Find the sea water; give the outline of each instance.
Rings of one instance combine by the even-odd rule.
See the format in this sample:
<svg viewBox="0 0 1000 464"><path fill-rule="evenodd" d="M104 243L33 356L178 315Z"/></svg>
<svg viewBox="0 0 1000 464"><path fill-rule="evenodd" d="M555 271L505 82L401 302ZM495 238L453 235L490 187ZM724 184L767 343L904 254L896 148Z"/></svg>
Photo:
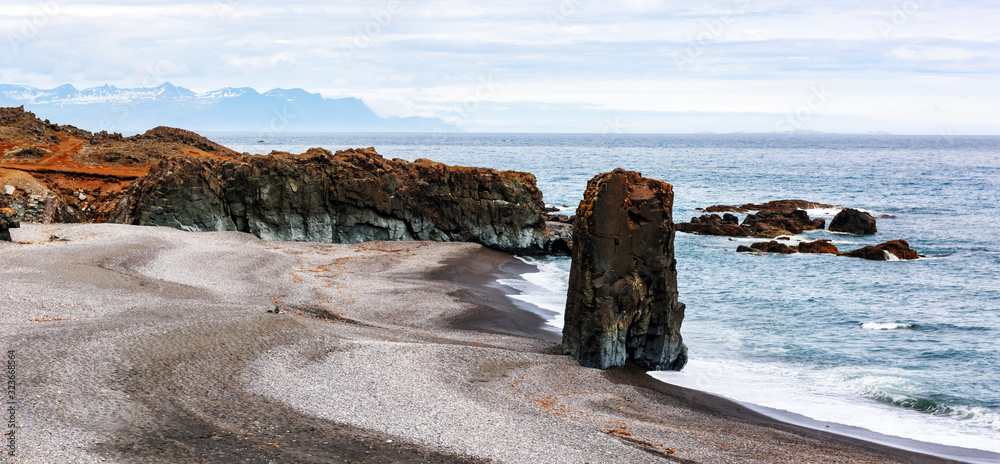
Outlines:
<svg viewBox="0 0 1000 464"><path fill-rule="evenodd" d="M795 240L830 239L842 252L895 239L904 239L924 257L915 261L870 261L826 255L758 255L734 253L737 246L754 240L677 234L675 242L680 300L688 306L681 332L689 349L690 361L682 371L651 374L663 381L815 419L926 442L1000 452L1000 137L917 136L761 135L274 134L262 138L255 134L212 134L215 140L239 151L264 154L276 149L298 153L315 146L334 149L374 146L385 158L427 158L450 164L520 170L535 173L546 202L572 215L589 178L620 166L675 185L674 218L679 222L701 214L697 207L797 198L866 210L878 217L878 234L861 237L822 231L807 231ZM538 305L556 331L561 326L570 264L567 258L523 258L539 271L505 283L521 291L515 297ZM838 209L810 211L811 216L831 219Z"/></svg>

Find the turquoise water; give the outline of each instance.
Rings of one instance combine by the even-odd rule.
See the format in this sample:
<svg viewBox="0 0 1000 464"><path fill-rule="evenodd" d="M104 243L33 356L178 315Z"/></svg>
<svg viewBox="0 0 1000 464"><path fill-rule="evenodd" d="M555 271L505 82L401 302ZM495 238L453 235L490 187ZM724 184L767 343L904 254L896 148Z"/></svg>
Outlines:
<svg viewBox="0 0 1000 464"><path fill-rule="evenodd" d="M528 171L535 174L548 204L576 206L589 178L619 166L675 185L675 220L683 221L700 214L694 207L796 198L847 206L894 217L879 219L877 236L856 237L822 231L808 231L799 239L831 239L842 251L901 238L927 258L906 262L875 262L824 255L758 256L734 253L736 246L753 241L679 234L675 237L680 297L688 308L682 331L692 359L683 372L656 374L662 380L818 419L929 442L1000 452L1000 182L1000 137L690 135L686 136L296 134L273 137L260 144L253 135L211 134L212 138L239 151L266 153L273 149L300 152L317 145L332 149L374 146L385 158L428 158L446 163ZM541 271L519 285L523 298L558 313L564 301L568 259L548 259L538 262ZM836 211L812 211L828 218Z"/></svg>

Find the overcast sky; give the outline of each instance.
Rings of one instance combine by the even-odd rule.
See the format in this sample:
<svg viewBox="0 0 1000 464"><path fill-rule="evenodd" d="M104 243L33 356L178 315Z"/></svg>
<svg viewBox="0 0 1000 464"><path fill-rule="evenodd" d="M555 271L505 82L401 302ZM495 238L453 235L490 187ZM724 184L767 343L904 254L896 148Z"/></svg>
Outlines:
<svg viewBox="0 0 1000 464"><path fill-rule="evenodd" d="M201 92L222 87L301 88L330 97L359 96L381 116L435 116L471 131L580 132L766 132L800 130L942 134L1000 134L1000 2L919 0L770 1L754 0L693 2L641 0L374 1L287 1L280 4L249 0L184 3L153 1L4 0L0 10L0 82L48 88L70 83L80 88L110 84L122 87L156 86L166 81Z"/></svg>

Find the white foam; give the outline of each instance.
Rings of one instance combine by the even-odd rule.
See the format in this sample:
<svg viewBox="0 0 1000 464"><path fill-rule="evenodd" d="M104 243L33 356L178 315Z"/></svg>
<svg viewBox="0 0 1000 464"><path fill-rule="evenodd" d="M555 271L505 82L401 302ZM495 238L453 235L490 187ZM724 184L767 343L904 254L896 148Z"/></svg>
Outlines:
<svg viewBox="0 0 1000 464"><path fill-rule="evenodd" d="M900 258L895 255L887 250L883 250L886 257L886 261L900 261Z"/></svg>
<svg viewBox="0 0 1000 464"><path fill-rule="evenodd" d="M908 329L913 327L913 324L899 323L886 323L870 322L866 322L862 324L862 328L868 330L878 330L882 331L902 329Z"/></svg>
<svg viewBox="0 0 1000 464"><path fill-rule="evenodd" d="M497 282L517 290L521 293L509 297L529 303L554 314L551 319L547 320L547 324L559 329L563 329L566 298L569 280L569 260L556 258L538 259L527 257L517 257L523 261L538 268L538 272L521 274L521 279L502 279Z"/></svg>
<svg viewBox="0 0 1000 464"><path fill-rule="evenodd" d="M833 217L844 209L842 208L817 208L813 209L807 209L805 210L810 217Z"/></svg>
<svg viewBox="0 0 1000 464"><path fill-rule="evenodd" d="M649 372L654 378L675 385L711 393L742 402L793 413L817 420L862 428L885 435L905 438L931 443L996 452L1000 452L1000 414L983 408L954 408L949 414L932 414L891 405L871 399L877 395L886 397L909 382L904 373L889 370L867 371L856 366L830 369L812 369L800 366L739 360L711 360L692 357L682 371ZM710 351L709 347L693 346L691 353Z"/></svg>

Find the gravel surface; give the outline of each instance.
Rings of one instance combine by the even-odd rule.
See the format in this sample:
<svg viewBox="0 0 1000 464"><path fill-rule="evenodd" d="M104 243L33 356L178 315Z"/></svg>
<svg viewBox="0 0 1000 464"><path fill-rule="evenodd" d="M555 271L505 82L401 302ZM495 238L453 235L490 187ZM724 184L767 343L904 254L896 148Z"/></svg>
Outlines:
<svg viewBox="0 0 1000 464"><path fill-rule="evenodd" d="M2 462L60 463L119 462L505 462L517 463L778 462L941 462L848 440L834 439L771 423L728 405L664 391L635 369L601 371L583 368L563 355L550 336L531 337L530 317L520 313L494 289L461 286L441 277L441 268L488 275L510 257L472 244L377 242L355 245L265 242L241 233L187 233L171 229L115 225L25 225L11 232L19 243L0 243L0 349L17 351L17 455ZM69 241L48 241L55 234Z"/></svg>

